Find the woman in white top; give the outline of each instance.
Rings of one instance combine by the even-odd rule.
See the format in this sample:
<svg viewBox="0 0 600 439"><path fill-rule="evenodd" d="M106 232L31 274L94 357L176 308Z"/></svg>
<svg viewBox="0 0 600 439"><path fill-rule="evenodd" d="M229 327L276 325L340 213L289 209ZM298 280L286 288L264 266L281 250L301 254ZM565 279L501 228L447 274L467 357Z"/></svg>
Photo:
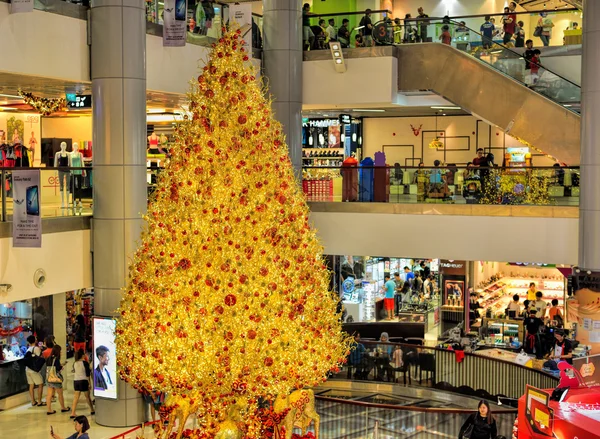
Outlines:
<svg viewBox="0 0 600 439"><path fill-rule="evenodd" d="M75 419L77 417L76 410L81 393L85 394L92 415L96 414L95 413L90 394L89 378L91 375L91 369L85 355L84 351L81 349L75 352L73 369L74 375L74 397L72 406L71 419Z"/></svg>
<svg viewBox="0 0 600 439"><path fill-rule="evenodd" d="M519 303L519 295L515 294L513 297L513 301L508 304L506 311L514 311L515 313L514 317L519 317L521 312L521 306Z"/></svg>

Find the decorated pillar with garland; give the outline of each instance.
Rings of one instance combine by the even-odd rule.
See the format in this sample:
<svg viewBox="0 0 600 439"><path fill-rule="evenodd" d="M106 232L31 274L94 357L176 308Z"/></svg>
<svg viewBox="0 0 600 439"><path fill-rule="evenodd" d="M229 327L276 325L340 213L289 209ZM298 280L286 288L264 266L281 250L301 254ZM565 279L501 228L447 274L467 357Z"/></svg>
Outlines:
<svg viewBox="0 0 600 439"><path fill-rule="evenodd" d="M351 338L343 334L336 308L338 298L328 290L329 276L323 258L323 249L308 221L308 208L294 176L281 127L245 53L239 31L227 32L216 44L201 75L195 80L189 93L191 114L177 126L171 160L159 178L156 194L149 206L144 232L130 269L130 281L123 296L117 328L118 363L121 377L140 390L159 390L168 394L164 413L172 419L160 437L169 437L173 430L176 437L215 438L233 437L263 438L277 422L287 425L286 438L298 420L318 422L310 387L325 381L327 372L337 369L347 356ZM195 431L184 431L185 420L192 414L198 417L200 428Z"/></svg>

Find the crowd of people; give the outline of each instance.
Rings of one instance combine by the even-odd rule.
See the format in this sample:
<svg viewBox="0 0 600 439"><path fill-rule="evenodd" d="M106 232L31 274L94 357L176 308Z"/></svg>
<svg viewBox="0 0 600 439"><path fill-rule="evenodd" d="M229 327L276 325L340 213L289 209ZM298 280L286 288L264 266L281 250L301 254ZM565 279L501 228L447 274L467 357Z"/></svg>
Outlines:
<svg viewBox="0 0 600 439"><path fill-rule="evenodd" d="M407 266L404 267L402 276L398 271L393 274L394 280L388 273L384 277L385 282L381 292L384 297L384 307L387 316L387 320L391 320L402 311L410 311L424 307L433 299L437 297L438 291L437 283L434 275L430 273L430 270L425 261L421 261L417 270L413 271Z"/></svg>

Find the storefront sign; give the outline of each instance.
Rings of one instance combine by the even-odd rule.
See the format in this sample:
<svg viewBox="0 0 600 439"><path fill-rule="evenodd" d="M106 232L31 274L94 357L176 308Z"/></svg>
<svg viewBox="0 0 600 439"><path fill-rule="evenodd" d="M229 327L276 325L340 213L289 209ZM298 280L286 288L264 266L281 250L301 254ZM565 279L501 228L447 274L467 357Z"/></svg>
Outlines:
<svg viewBox="0 0 600 439"><path fill-rule="evenodd" d="M464 276L466 272L466 262L457 260L446 260L442 259L440 262L440 270L445 274L462 275Z"/></svg>
<svg viewBox="0 0 600 439"><path fill-rule="evenodd" d="M244 49L250 59L252 56L252 5L249 3L243 3L241 4L232 4L229 8L229 13L230 23L233 22L237 23L241 32L241 36L244 42Z"/></svg>
<svg viewBox="0 0 600 439"><path fill-rule="evenodd" d="M11 13L20 13L33 12L34 6L34 0L11 0Z"/></svg>
<svg viewBox="0 0 600 439"><path fill-rule="evenodd" d="M13 187L13 247L20 247L37 248L41 247L42 230L41 225L40 184L40 170L12 171Z"/></svg>
<svg viewBox="0 0 600 439"><path fill-rule="evenodd" d="M600 355L596 355L588 357L573 358L573 366L579 373L585 385L590 386L588 387L600 386Z"/></svg>
<svg viewBox="0 0 600 439"><path fill-rule="evenodd" d="M351 124L352 122L352 116L348 114L340 114L339 116L339 120L340 124Z"/></svg>
<svg viewBox="0 0 600 439"><path fill-rule="evenodd" d="M340 123L338 119L311 119L303 121L303 127L317 127L321 128L333 126L338 126Z"/></svg>
<svg viewBox="0 0 600 439"><path fill-rule="evenodd" d="M165 0L164 5L163 47L180 47L185 46L186 42L187 29L186 25L187 15L187 5L186 0Z"/></svg>
<svg viewBox="0 0 600 439"><path fill-rule="evenodd" d="M67 104L68 108L75 109L88 109L92 107L92 95L73 95L67 94Z"/></svg>

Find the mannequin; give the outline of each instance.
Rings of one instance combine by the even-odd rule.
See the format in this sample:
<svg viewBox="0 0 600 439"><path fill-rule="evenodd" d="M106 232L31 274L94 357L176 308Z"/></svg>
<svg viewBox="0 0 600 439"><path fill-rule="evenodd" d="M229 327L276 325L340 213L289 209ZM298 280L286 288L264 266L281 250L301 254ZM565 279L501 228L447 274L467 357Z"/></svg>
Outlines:
<svg viewBox="0 0 600 439"><path fill-rule="evenodd" d="M61 208L66 208L66 203L68 203L68 189L70 173L66 168L70 167L70 154L66 151L67 147L66 142L61 142L60 147L60 151L55 154L54 163L54 168L63 168L58 171L59 182L61 195ZM66 193L66 202L65 201L65 191Z"/></svg>
<svg viewBox="0 0 600 439"><path fill-rule="evenodd" d="M154 131L152 133L148 138L149 145L148 150L148 154L153 154L151 155L160 154L160 152L158 146L159 142L159 138Z"/></svg>
<svg viewBox="0 0 600 439"><path fill-rule="evenodd" d="M81 196L81 192L83 180L82 176L85 176L85 171L79 169L71 171L71 173L73 176L73 207L78 207L80 210L82 207ZM80 168L84 166L82 153L79 150L79 146L77 142L74 142L72 148L73 149L70 155L70 167ZM78 199L78 206L77 203L76 199Z"/></svg>
<svg viewBox="0 0 600 439"><path fill-rule="evenodd" d="M35 137L35 133L33 130L31 133L31 137L29 141L29 149L31 153L31 164L34 165L35 157L35 153L38 142L36 138Z"/></svg>

